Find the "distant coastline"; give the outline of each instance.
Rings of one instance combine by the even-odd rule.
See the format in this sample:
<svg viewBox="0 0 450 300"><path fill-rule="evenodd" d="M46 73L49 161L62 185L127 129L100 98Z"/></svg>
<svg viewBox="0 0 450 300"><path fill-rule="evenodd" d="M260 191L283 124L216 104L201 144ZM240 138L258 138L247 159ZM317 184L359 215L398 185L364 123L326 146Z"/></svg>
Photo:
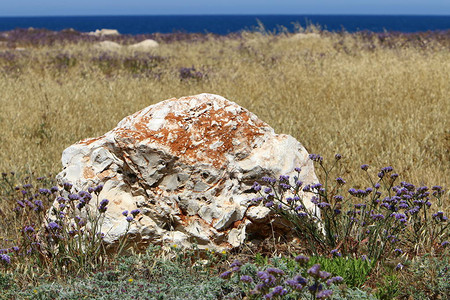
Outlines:
<svg viewBox="0 0 450 300"><path fill-rule="evenodd" d="M433 15L429 16L409 15L155 15L151 16L60 16L38 17L0 17L0 31L6 31L18 28L43 28L56 31L71 28L83 32L88 32L103 28L111 28L116 29L123 34L171 33L175 32L194 33L213 33L222 35L247 30L254 30L263 25L265 30L272 32L277 32L285 30L292 32L297 30L299 26L304 28L309 25L316 25L323 29L330 31L340 31L344 30L349 32L366 31L377 32L392 31L405 33L435 31L445 31L450 30L450 16Z"/></svg>

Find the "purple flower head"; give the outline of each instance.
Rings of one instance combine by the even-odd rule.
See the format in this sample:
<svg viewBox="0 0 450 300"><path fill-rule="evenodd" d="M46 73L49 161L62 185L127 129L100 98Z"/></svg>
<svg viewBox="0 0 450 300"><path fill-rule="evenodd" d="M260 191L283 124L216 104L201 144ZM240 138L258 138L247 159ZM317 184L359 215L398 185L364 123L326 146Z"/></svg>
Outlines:
<svg viewBox="0 0 450 300"><path fill-rule="evenodd" d="M396 255L400 255L404 253L403 252L401 249L395 249L394 252Z"/></svg>
<svg viewBox="0 0 450 300"><path fill-rule="evenodd" d="M322 184L318 183L317 184L313 184L311 187L311 189L314 189L319 190L322 186Z"/></svg>
<svg viewBox="0 0 450 300"><path fill-rule="evenodd" d="M40 190L39 188L39 193L43 195L51 194L51 191L49 189L41 188Z"/></svg>
<svg viewBox="0 0 450 300"><path fill-rule="evenodd" d="M450 242L446 241L445 241L441 243L441 246L445 248L446 247L450 244Z"/></svg>
<svg viewBox="0 0 450 300"><path fill-rule="evenodd" d="M400 263L399 262L395 268L395 270L402 270L404 267L404 265Z"/></svg>
<svg viewBox="0 0 450 300"><path fill-rule="evenodd" d="M343 278L339 276L335 276L337 277L333 277L327 280L326 283L328 286L334 283L339 283L343 281Z"/></svg>
<svg viewBox="0 0 450 300"><path fill-rule="evenodd" d="M230 278L231 274L232 276L232 272L230 271L226 271L224 272L218 276L223 279L227 279Z"/></svg>
<svg viewBox="0 0 450 300"><path fill-rule="evenodd" d="M372 219L376 221L378 220L382 220L386 218L384 216L383 214L374 214L370 216L372 217Z"/></svg>
<svg viewBox="0 0 450 300"><path fill-rule="evenodd" d="M104 186L101 184L100 184L96 187L95 188L94 192L98 195L102 190Z"/></svg>
<svg viewBox="0 0 450 300"><path fill-rule="evenodd" d="M9 255L5 254L0 254L0 260L3 264L7 265L11 263L11 259Z"/></svg>
<svg viewBox="0 0 450 300"><path fill-rule="evenodd" d="M65 203L66 201L66 199L62 197L59 197L55 200L59 203Z"/></svg>
<svg viewBox="0 0 450 300"><path fill-rule="evenodd" d="M273 191L272 190L271 187L267 187L264 189L264 193L269 194Z"/></svg>
<svg viewBox="0 0 450 300"><path fill-rule="evenodd" d="M431 216L438 222L444 222L448 220L448 219L444 214L442 211L439 211L435 213Z"/></svg>
<svg viewBox="0 0 450 300"><path fill-rule="evenodd" d="M383 178L385 173L381 172L379 172L377 176L381 179Z"/></svg>
<svg viewBox="0 0 450 300"><path fill-rule="evenodd" d="M131 213L133 216L133 217L137 217L135 216L137 215L141 212L140 211L139 209L134 209L136 210L132 210Z"/></svg>
<svg viewBox="0 0 450 300"><path fill-rule="evenodd" d="M257 272L257 275L261 281L262 281L264 285L268 286L272 286L275 284L276 280L276 278L271 274L267 272L262 271L258 271L260 272Z"/></svg>
<svg viewBox="0 0 450 300"><path fill-rule="evenodd" d="M288 184L284 183L280 183L280 185L279 185L283 190L287 190L291 188L292 187Z"/></svg>
<svg viewBox="0 0 450 300"><path fill-rule="evenodd" d="M108 199L104 199L100 202L100 206L105 206L109 204L109 200Z"/></svg>
<svg viewBox="0 0 450 300"><path fill-rule="evenodd" d="M25 226L23 230L25 233L30 232L30 233L35 231L33 227L28 225L29 226Z"/></svg>
<svg viewBox="0 0 450 300"><path fill-rule="evenodd" d="M284 271L281 270L277 268L271 267L270 267L266 269L266 272L270 274L280 275L284 275Z"/></svg>
<svg viewBox="0 0 450 300"><path fill-rule="evenodd" d="M330 204L325 202L320 202L322 203L318 203L317 205L320 209L324 209L329 207L331 206Z"/></svg>
<svg viewBox="0 0 450 300"><path fill-rule="evenodd" d="M317 154L310 154L309 157L312 161L322 163L323 161L323 157Z"/></svg>
<svg viewBox="0 0 450 300"><path fill-rule="evenodd" d="M307 271L308 274L314 277L318 277L319 276L320 268L320 264L316 264L314 265L309 269Z"/></svg>
<svg viewBox="0 0 450 300"><path fill-rule="evenodd" d="M310 192L311 190L311 188L309 184L307 185L303 188L304 193L305 192Z"/></svg>
<svg viewBox="0 0 450 300"><path fill-rule="evenodd" d="M331 254L336 257L340 257L343 256L339 253L338 249L334 249L330 251L330 255Z"/></svg>
<svg viewBox="0 0 450 300"><path fill-rule="evenodd" d="M128 217L128 212L129 214L128 210L126 210L122 212L122 215L126 217L127 215Z"/></svg>
<svg viewBox="0 0 450 300"><path fill-rule="evenodd" d="M281 286L277 286L275 287L274 288L271 293L274 295L278 295L282 296L287 294L289 292Z"/></svg>
<svg viewBox="0 0 450 300"><path fill-rule="evenodd" d="M61 226L55 222L51 221L53 222L49 222L47 227L49 227L47 228L53 231L56 231L62 228L61 227Z"/></svg>
<svg viewBox="0 0 450 300"><path fill-rule="evenodd" d="M299 180L298 179L295 183L296 185L296 187L300 188L303 184L303 182Z"/></svg>
<svg viewBox="0 0 450 300"><path fill-rule="evenodd" d="M261 186L258 182L254 182L253 187L252 185L252 189L256 192L259 192L260 191L262 187Z"/></svg>
<svg viewBox="0 0 450 300"><path fill-rule="evenodd" d="M238 267L242 266L242 263L238 260L237 259L235 260L234 261L230 266L231 268L234 267L238 266Z"/></svg>
<svg viewBox="0 0 450 300"><path fill-rule="evenodd" d="M390 178L395 180L396 179L400 176L398 175L400 174L394 173L390 175Z"/></svg>
<svg viewBox="0 0 450 300"><path fill-rule="evenodd" d="M389 167L385 167L381 169L381 172L386 173L388 173L394 170L393 169L391 166L387 166Z"/></svg>
<svg viewBox="0 0 450 300"><path fill-rule="evenodd" d="M280 181L285 181L289 182L289 178L291 178L287 175L280 175L279 180Z"/></svg>
<svg viewBox="0 0 450 300"><path fill-rule="evenodd" d="M369 167L369 165L365 164L364 164L360 166L361 169L365 171L367 171Z"/></svg>
<svg viewBox="0 0 450 300"><path fill-rule="evenodd" d="M274 203L273 201L270 201L266 203L265 206L270 208L271 207L275 204Z"/></svg>
<svg viewBox="0 0 450 300"><path fill-rule="evenodd" d="M21 249L20 248L16 246L12 246L14 247L11 247L11 250L15 252L17 252Z"/></svg>
<svg viewBox="0 0 450 300"><path fill-rule="evenodd" d="M252 277L251 277L247 275L242 275L240 278L241 281L246 283L250 283L253 282L253 281Z"/></svg>
<svg viewBox="0 0 450 300"><path fill-rule="evenodd" d="M53 193L55 193L59 191L58 187L57 186L53 186L50 188L50 192Z"/></svg>
<svg viewBox="0 0 450 300"><path fill-rule="evenodd" d="M17 204L21 207L24 208L25 206L24 202L23 202L19 200L17 200Z"/></svg>
<svg viewBox="0 0 450 300"><path fill-rule="evenodd" d="M95 193L95 188L91 187L89 187L88 190L88 192L92 194L94 191Z"/></svg>
<svg viewBox="0 0 450 300"><path fill-rule="evenodd" d="M75 194L69 194L68 196L69 200L73 201L78 200L80 199L79 195Z"/></svg>
<svg viewBox="0 0 450 300"><path fill-rule="evenodd" d="M29 189L33 188L33 185L31 184L27 184L23 185L23 188L25 189Z"/></svg>
<svg viewBox="0 0 450 300"><path fill-rule="evenodd" d="M342 155L340 154L336 154L335 156L335 160L340 160L342 157Z"/></svg>
<svg viewBox="0 0 450 300"><path fill-rule="evenodd" d="M337 195L332 198L337 202L342 202L344 200L343 196Z"/></svg>
<svg viewBox="0 0 450 300"><path fill-rule="evenodd" d="M131 216L127 216L126 219L127 222L132 222L134 220L133 216L129 215Z"/></svg>
<svg viewBox="0 0 450 300"><path fill-rule="evenodd" d="M336 177L336 182L340 185L344 185L346 182L343 178L339 177L337 179Z"/></svg>
<svg viewBox="0 0 450 300"><path fill-rule="evenodd" d="M331 297L333 295L333 291L331 290L323 290L319 292L318 292L316 296L316 299L325 299Z"/></svg>
<svg viewBox="0 0 450 300"><path fill-rule="evenodd" d="M299 167L295 167L294 170L299 173L301 173L301 168Z"/></svg>
<svg viewBox="0 0 450 300"><path fill-rule="evenodd" d="M332 275L331 273L324 271L319 271L319 277L322 279L326 279Z"/></svg>
<svg viewBox="0 0 450 300"><path fill-rule="evenodd" d="M262 177L263 182L264 181L272 184L276 182L276 179L274 178L270 178L272 177L264 176L266 177Z"/></svg>
<svg viewBox="0 0 450 300"><path fill-rule="evenodd" d="M63 188L68 192L70 192L71 188L72 190L73 185L70 183L66 182L63 184Z"/></svg>
<svg viewBox="0 0 450 300"><path fill-rule="evenodd" d="M375 183L374 187L375 189L379 189L381 187L380 183L376 182L378 183Z"/></svg>

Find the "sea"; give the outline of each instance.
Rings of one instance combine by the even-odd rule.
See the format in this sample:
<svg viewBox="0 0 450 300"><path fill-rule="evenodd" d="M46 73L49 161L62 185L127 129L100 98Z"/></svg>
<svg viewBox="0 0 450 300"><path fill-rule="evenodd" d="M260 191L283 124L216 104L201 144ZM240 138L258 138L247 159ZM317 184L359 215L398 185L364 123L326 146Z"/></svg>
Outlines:
<svg viewBox="0 0 450 300"><path fill-rule="evenodd" d="M286 30L291 32L296 30L300 26L304 28L309 25L314 25L329 31L344 31L351 32L364 31L379 32L392 31L405 33L435 31L445 31L450 30L450 16L364 15L163 15L147 15L145 16L62 16L40 17L0 17L0 31L6 31L18 28L43 28L56 31L71 28L81 32L88 32L104 28L117 30L122 34L172 33L178 32L189 33L213 33L223 35L248 30L252 31L263 29L270 32L278 32Z"/></svg>

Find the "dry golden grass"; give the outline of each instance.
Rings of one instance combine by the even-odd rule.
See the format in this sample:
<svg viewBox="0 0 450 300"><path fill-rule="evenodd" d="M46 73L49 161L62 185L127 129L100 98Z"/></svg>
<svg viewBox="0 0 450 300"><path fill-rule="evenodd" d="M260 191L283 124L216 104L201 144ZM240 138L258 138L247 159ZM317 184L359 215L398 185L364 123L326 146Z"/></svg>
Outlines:
<svg viewBox="0 0 450 300"><path fill-rule="evenodd" d="M219 94L249 109L281 133L293 134L311 153L318 153L329 159L339 152L347 159L346 169L353 172L343 177L357 185L365 185L364 177L358 170L360 164L367 163L377 168L389 165L393 166L402 179L417 184L449 186L450 146L449 114L450 104L450 49L436 41L424 47L399 42L395 47L383 47L376 41L367 41L355 35L323 33L320 38L295 39L285 35L267 35L256 33L246 33L240 38L211 39L204 41L163 43L150 54L162 58L151 71L123 66L123 60L136 55L125 50L110 54L102 66L97 58L106 56L88 44L69 44L27 49L13 60L0 59L0 159L0 171L33 171L38 175L60 172L60 155L65 148L81 139L100 135L114 127L123 117L161 100L206 92ZM179 68L193 66L207 77L180 80ZM57 60L63 52L69 60ZM114 57L118 58L120 67L113 64Z"/></svg>

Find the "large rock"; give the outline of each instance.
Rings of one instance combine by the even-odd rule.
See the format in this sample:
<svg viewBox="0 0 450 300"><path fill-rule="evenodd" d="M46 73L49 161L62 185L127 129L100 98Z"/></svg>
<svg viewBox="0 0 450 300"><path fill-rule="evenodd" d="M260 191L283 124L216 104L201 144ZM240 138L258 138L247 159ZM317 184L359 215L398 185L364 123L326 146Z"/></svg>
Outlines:
<svg viewBox="0 0 450 300"><path fill-rule="evenodd" d="M106 51L119 51L122 47L121 45L115 42L111 41L102 41L95 44L95 48L99 50Z"/></svg>
<svg viewBox="0 0 450 300"><path fill-rule="evenodd" d="M155 40L149 39L147 39L145 40L135 44L129 45L128 48L132 50L146 52L146 51L150 51L158 47L160 45Z"/></svg>
<svg viewBox="0 0 450 300"><path fill-rule="evenodd" d="M141 213L129 230L138 245L145 246L149 243L171 243L187 246L194 242L201 248L219 249L236 247L242 244L250 230L260 235L272 233L266 230L269 210L261 206L255 207L251 200L257 196L251 188L255 181L261 181L262 176L296 175L295 167L301 167L300 180L307 184L318 183L312 164L304 147L290 135L275 134L273 129L252 113L236 104L218 95L201 94L194 96L170 99L148 107L122 120L116 127L102 136L83 140L67 148L62 155L63 170L57 177L60 184L72 183L72 192L78 192L100 184L104 185L98 199L109 199L109 205L102 222L102 230L105 234L105 242L114 245L127 230L127 221L121 212L140 209ZM312 206L309 200L312 195L305 194L306 205Z"/></svg>

